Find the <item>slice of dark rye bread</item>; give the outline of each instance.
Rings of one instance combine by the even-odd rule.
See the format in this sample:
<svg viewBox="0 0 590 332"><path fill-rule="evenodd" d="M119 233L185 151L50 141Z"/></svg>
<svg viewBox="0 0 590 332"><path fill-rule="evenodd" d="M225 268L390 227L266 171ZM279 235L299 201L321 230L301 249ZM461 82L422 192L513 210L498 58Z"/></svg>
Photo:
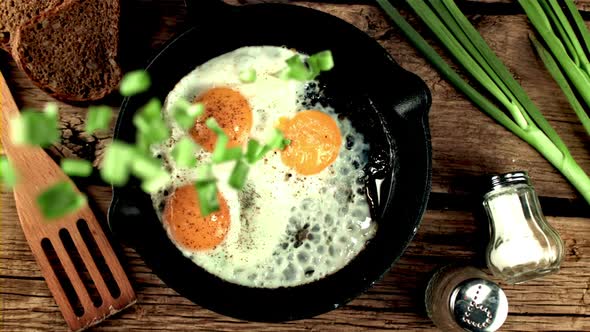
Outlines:
<svg viewBox="0 0 590 332"><path fill-rule="evenodd" d="M119 34L119 19L120 11L119 0L67 0L61 5L47 11L21 26L16 32L11 43L13 56L20 68L24 70L36 85L56 98L68 101L84 101L101 99L117 87L122 75L118 62Z"/></svg>
<svg viewBox="0 0 590 332"><path fill-rule="evenodd" d="M54 8L64 2L64 0L0 0L0 48L10 52L10 42L11 36L19 26L44 12L49 9Z"/></svg>

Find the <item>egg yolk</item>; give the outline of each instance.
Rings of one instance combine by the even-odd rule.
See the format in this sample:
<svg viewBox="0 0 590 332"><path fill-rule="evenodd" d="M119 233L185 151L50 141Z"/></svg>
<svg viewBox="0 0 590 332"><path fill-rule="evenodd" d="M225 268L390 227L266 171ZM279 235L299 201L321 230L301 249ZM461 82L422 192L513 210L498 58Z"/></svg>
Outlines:
<svg viewBox="0 0 590 332"><path fill-rule="evenodd" d="M205 108L204 115L198 119L194 126L190 131L191 137L207 151L212 152L214 148L217 136L214 132L207 127L205 123L206 119L213 116L229 138L229 146L239 146L246 142L252 126L252 119L253 115L248 102L239 92L226 87L217 87L206 91L195 99L195 102L200 102L204 104Z"/></svg>
<svg viewBox="0 0 590 332"><path fill-rule="evenodd" d="M163 214L164 222L168 224L172 237L176 240L178 244L190 250L204 250L213 248L223 241L229 229L230 219L229 209L226 201L219 192L217 197L220 205L219 210L205 217L201 216L197 192L193 185L188 185L179 188L169 197L166 203Z"/></svg>
<svg viewBox="0 0 590 332"><path fill-rule="evenodd" d="M294 169L299 173L303 175L309 175L318 173L333 163L338 156L342 140L339 129L335 121L328 115L322 112L315 110L307 110L297 113L292 119L280 118L278 128L283 131L285 138L290 139L291 143L281 152L281 158L284 164Z"/></svg>

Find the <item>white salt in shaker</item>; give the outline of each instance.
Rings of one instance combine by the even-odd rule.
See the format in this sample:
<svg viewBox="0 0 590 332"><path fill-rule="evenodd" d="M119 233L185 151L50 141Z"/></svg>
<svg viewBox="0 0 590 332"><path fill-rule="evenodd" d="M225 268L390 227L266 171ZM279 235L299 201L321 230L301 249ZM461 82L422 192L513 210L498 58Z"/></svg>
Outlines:
<svg viewBox="0 0 590 332"><path fill-rule="evenodd" d="M522 282L558 271L564 255L564 245L557 232L547 222L542 212L537 196L526 172L515 172L492 176L490 180L490 189L484 196L484 205L490 224L490 242L488 246L486 255L488 267L493 274L511 284Z"/></svg>

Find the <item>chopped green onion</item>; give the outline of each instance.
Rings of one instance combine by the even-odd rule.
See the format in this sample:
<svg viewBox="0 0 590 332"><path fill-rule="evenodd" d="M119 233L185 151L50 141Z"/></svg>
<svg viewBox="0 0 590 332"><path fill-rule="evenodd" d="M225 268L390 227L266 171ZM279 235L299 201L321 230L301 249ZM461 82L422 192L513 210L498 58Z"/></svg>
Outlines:
<svg viewBox="0 0 590 332"><path fill-rule="evenodd" d="M148 145L162 142L170 136L170 130L162 117L161 110L161 102L156 98L152 98L141 110L141 111L134 115L133 122L138 130L138 141L142 141L142 145Z"/></svg>
<svg viewBox="0 0 590 332"><path fill-rule="evenodd" d="M245 156L247 161L252 164L253 163L260 159L258 158L263 148L263 146L255 139L250 139L248 142L247 151Z"/></svg>
<svg viewBox="0 0 590 332"><path fill-rule="evenodd" d="M241 82L246 83L251 83L255 81L256 79L256 70L252 68L247 68L249 69L242 70L239 74L239 78Z"/></svg>
<svg viewBox="0 0 590 332"><path fill-rule="evenodd" d="M196 181L195 186L200 204L200 211L202 216L207 216L213 212L218 211L220 206L217 197L217 188L216 184L214 180L210 180L206 181Z"/></svg>
<svg viewBox="0 0 590 332"><path fill-rule="evenodd" d="M220 127L215 118L211 117L207 119L205 123L207 127L211 129L215 133L218 135L223 136L227 136L221 127Z"/></svg>
<svg viewBox="0 0 590 332"><path fill-rule="evenodd" d="M20 116L11 119L10 128L11 139L14 144L19 145L30 145L35 146L48 147L59 140L60 136L58 128L57 117L53 111L45 112L38 112L30 110L26 110L21 112Z"/></svg>
<svg viewBox="0 0 590 332"><path fill-rule="evenodd" d="M196 166L196 162L195 153L197 146L191 138L187 137L183 137L175 146L171 153L173 158L175 161L177 166L181 167L190 168Z"/></svg>
<svg viewBox="0 0 590 332"><path fill-rule="evenodd" d="M322 71L327 71L331 70L334 66L334 63L331 51L329 50L325 50L327 51L321 51L309 57L312 58L316 61L319 70Z"/></svg>
<svg viewBox="0 0 590 332"><path fill-rule="evenodd" d="M203 163L205 164L200 164L196 169L195 174L196 172L196 180L199 181L215 181L215 179L212 168L212 164L208 163Z"/></svg>
<svg viewBox="0 0 590 332"><path fill-rule="evenodd" d="M61 164L62 169L67 175L81 177L86 177L91 175L93 167L92 168L92 163L86 160L78 159L62 159Z"/></svg>
<svg viewBox="0 0 590 332"><path fill-rule="evenodd" d="M14 168L9 160L6 156L0 156L0 182L4 184L8 188L12 188L17 182L18 177L16 172Z"/></svg>
<svg viewBox="0 0 590 332"><path fill-rule="evenodd" d="M206 124L217 136L217 138L213 153L212 154L212 161L216 164L239 159L242 155L242 150L240 147L228 148L229 138L218 124L215 119L211 117L206 120Z"/></svg>
<svg viewBox="0 0 590 332"><path fill-rule="evenodd" d="M202 103L191 103L184 99L179 99L177 103L174 105L173 112L173 117L176 122L179 126L185 130L189 129L195 125L196 118L200 116L204 113L205 108Z"/></svg>
<svg viewBox="0 0 590 332"><path fill-rule="evenodd" d="M145 105L141 107L140 112L140 116L144 117L145 119L149 121L153 121L162 119L162 115L161 111L162 107L161 101L157 98L151 98Z"/></svg>
<svg viewBox="0 0 590 332"><path fill-rule="evenodd" d="M281 72L281 77L284 79L292 79L302 81L313 80L323 71L329 71L334 67L334 63L331 51L327 50L326 51L322 51L312 55L307 58L307 65L304 63L299 54L294 55L286 60L287 68Z"/></svg>
<svg viewBox="0 0 590 332"><path fill-rule="evenodd" d="M142 181L141 189L147 193L154 193L160 190L166 188L170 184L171 178L170 174L162 169L158 173L151 177Z"/></svg>
<svg viewBox="0 0 590 332"><path fill-rule="evenodd" d="M163 168L160 160L141 154L136 154L131 165L131 173L142 180L142 184L141 187L144 192L149 193L153 193L168 186L171 179L170 174Z"/></svg>
<svg viewBox="0 0 590 332"><path fill-rule="evenodd" d="M131 172L136 176L141 179L148 179L151 177L157 176L163 168L160 160L150 157L148 157L142 154L137 154L134 158L131 165Z"/></svg>
<svg viewBox="0 0 590 332"><path fill-rule="evenodd" d="M258 141L254 139L249 139L248 145L245 156L248 163L252 164L262 159L266 153L272 150L277 148L282 150L290 144L291 140L285 139L283 134L281 130L274 128L273 134L269 140L265 145L261 145Z"/></svg>
<svg viewBox="0 0 590 332"><path fill-rule="evenodd" d="M310 72L298 54L296 54L285 61L288 67L284 72L283 76L288 79L292 79L302 81L306 81L311 77Z"/></svg>
<svg viewBox="0 0 590 332"><path fill-rule="evenodd" d="M102 167L100 173L103 180L115 186L122 186L126 184L129 178L129 175L131 170L132 162L136 155L135 150L132 146L120 141L113 141L106 149L103 161L101 162Z"/></svg>
<svg viewBox="0 0 590 332"><path fill-rule="evenodd" d="M53 118L57 121L59 120L59 109L57 104L53 102L48 102L45 106L43 110L43 111L48 117Z"/></svg>
<svg viewBox="0 0 590 332"><path fill-rule="evenodd" d="M84 206L87 202L86 197L75 190L72 184L68 181L61 181L48 188L37 197L37 204L43 216L48 219L52 219L61 217L73 212Z"/></svg>
<svg viewBox="0 0 590 332"><path fill-rule="evenodd" d="M124 75L121 81L119 90L122 96L128 97L145 92L150 88L151 84L151 80L149 75L146 71L142 70L135 70Z"/></svg>
<svg viewBox="0 0 590 332"><path fill-rule="evenodd" d="M219 209L219 202L217 198L217 191L216 180L212 171L212 165L207 163L198 166L196 170L196 179L195 186L200 204L201 215L205 216Z"/></svg>
<svg viewBox="0 0 590 332"><path fill-rule="evenodd" d="M104 130L108 129L113 115L112 109L109 106L103 105L101 106L90 106L88 109L85 131L90 135L99 130Z"/></svg>
<svg viewBox="0 0 590 332"><path fill-rule="evenodd" d="M279 147L280 150L284 150L285 148L291 144L292 140L290 139L283 139L281 142L280 146Z"/></svg>
<svg viewBox="0 0 590 332"><path fill-rule="evenodd" d="M229 179L228 181L229 185L235 189L240 190L244 187L246 180L250 167L247 163L240 159L235 164Z"/></svg>
<svg viewBox="0 0 590 332"><path fill-rule="evenodd" d="M271 137L268 143L267 144L271 149L275 149L280 148L281 150L285 148L286 146L290 144L290 140L284 138L284 134L280 130L275 128Z"/></svg>

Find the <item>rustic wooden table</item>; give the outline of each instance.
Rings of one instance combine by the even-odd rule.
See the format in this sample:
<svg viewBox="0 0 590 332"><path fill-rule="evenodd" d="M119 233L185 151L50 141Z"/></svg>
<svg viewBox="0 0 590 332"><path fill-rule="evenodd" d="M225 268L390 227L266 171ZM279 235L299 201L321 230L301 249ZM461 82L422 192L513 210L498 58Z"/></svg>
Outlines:
<svg viewBox="0 0 590 332"><path fill-rule="evenodd" d="M503 285L510 302L510 314L502 331L590 331L590 210L565 180L535 151L481 113L439 76L391 26L378 8L363 1L331 1L327 3L297 1L298 4L329 12L357 26L384 46L403 67L418 74L428 83L433 95L431 122L433 153L433 192L426 215L417 236L401 259L386 276L365 294L341 308L312 319L280 324L251 323L228 318L202 308L183 298L167 287L148 269L133 250L117 246L138 296L136 305L100 324L94 331L269 330L435 330L422 308L423 287L433 269L446 263L463 262L481 266L487 231L486 221L476 217L479 204L472 186L473 178L488 173L521 170L529 171L549 221L560 233L566 244L566 257L559 274L515 286ZM590 171L590 141L562 95L532 51L527 38L530 27L516 4L509 0L459 1L484 37L509 67L560 134L584 169ZM11 193L1 193L0 262L0 288L1 300L0 331L65 331L65 324L30 252L19 225ZM186 13L182 0L133 0L123 1L122 61L126 70L142 66L166 40L183 29ZM85 108L62 104L62 144L49 149L51 157L76 156L97 162L111 134L90 137L82 133ZM51 99L30 83L6 55L1 55L2 67L19 107L39 107ZM99 218L104 221L111 194L110 188L94 180L78 184L89 196ZM590 10L590 0L577 2L581 10ZM105 102L116 106L120 100L112 98Z"/></svg>

